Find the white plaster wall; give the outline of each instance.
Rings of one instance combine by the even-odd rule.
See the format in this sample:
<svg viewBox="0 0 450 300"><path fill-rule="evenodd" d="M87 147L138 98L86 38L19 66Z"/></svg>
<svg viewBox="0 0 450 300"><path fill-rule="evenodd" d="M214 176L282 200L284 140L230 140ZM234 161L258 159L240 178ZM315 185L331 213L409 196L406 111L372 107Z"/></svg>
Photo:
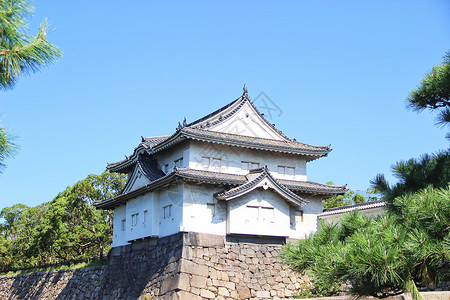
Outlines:
<svg viewBox="0 0 450 300"><path fill-rule="evenodd" d="M209 130L219 132L229 133L243 135L247 136L258 137L277 140L284 140L281 136L263 121L259 115L253 108L249 103L245 103L237 113L231 118L215 126L209 128Z"/></svg>
<svg viewBox="0 0 450 300"><path fill-rule="evenodd" d="M362 210L359 211L360 214L363 215L371 217L375 217L379 216L383 213L384 209L384 207L377 207L377 208ZM335 214L331 215L321 216L320 219L325 221L329 223L339 223L340 219L344 214L345 213L341 213L339 214Z"/></svg>
<svg viewBox="0 0 450 300"><path fill-rule="evenodd" d="M306 170L306 159L300 156L284 154L266 151L247 149L216 144L191 141L189 150L189 167L193 169L212 171L245 175L249 171L242 169L241 161L258 162L260 167L267 165L272 175L276 178L303 181L307 181ZM216 167L207 167L202 164L202 156L222 158L222 165L220 168ZM289 166L295 167L295 175L283 175L278 173L278 165Z"/></svg>
<svg viewBox="0 0 450 300"><path fill-rule="evenodd" d="M246 234L272 236L289 236L290 220L290 214L289 205L284 198L275 193L268 190L255 189L247 194L235 199L228 201L228 220L227 225L228 233L233 234ZM254 209L250 209L249 206L268 207L273 207L274 216L272 221L265 221L256 218Z"/></svg>
<svg viewBox="0 0 450 300"><path fill-rule="evenodd" d="M130 241L138 239L155 235L152 224L152 220L154 211L153 204L154 193L148 193L133 199L129 200L126 204L126 240ZM132 215L137 214L137 223L132 225ZM147 212L144 223L144 211L148 211Z"/></svg>
<svg viewBox="0 0 450 300"><path fill-rule="evenodd" d="M113 238L112 245L110 246L115 247L120 246L128 244L126 240L126 232L122 230L121 223L123 219L126 219L126 208L125 204L115 208L114 212L113 221Z"/></svg>
<svg viewBox="0 0 450 300"><path fill-rule="evenodd" d="M174 160L178 159L183 156L183 162L181 167L183 168L188 167L189 163L189 142L187 141L176 145L176 146L165 150L158 153L155 157L161 169L161 170L165 171L164 164L168 164L168 173L170 173L174 167Z"/></svg>
<svg viewBox="0 0 450 300"><path fill-rule="evenodd" d="M179 232L181 228L183 220L183 183L178 185L173 185L159 192L159 208L158 206L159 214L158 222L159 230L159 236L162 237L170 235ZM171 216L164 219L164 207L168 206L171 205Z"/></svg>
<svg viewBox="0 0 450 300"><path fill-rule="evenodd" d="M290 229L289 237L291 238L300 239L304 238L317 231L317 215L323 212L322 205L322 201L320 197L308 197L302 196L304 199L310 201L305 206L299 209L303 211L303 221L298 223L293 224Z"/></svg>
<svg viewBox="0 0 450 300"><path fill-rule="evenodd" d="M213 197L214 193L221 191L223 189L209 185L194 185L184 184L183 217L182 231L206 233L220 235L226 235L226 203L223 201L219 201ZM209 206L207 204L215 204Z"/></svg>

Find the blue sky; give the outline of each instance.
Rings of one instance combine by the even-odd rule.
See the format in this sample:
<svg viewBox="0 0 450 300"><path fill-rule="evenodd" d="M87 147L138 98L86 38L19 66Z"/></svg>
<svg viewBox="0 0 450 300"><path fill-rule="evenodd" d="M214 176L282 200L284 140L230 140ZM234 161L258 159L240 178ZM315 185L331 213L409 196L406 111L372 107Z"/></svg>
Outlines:
<svg viewBox="0 0 450 300"><path fill-rule="evenodd" d="M189 123L240 97L244 82L253 98L264 92L278 109L270 120L288 136L307 143L319 145L332 145L333 150L328 157L307 164L308 179L323 183L331 180L339 185L348 184L350 189L365 190L377 173L385 173L392 182L390 166L396 161L447 148L446 128L436 128L433 114L428 112L417 114L405 108L405 99L410 92L450 48L450 3L446 1L163 1L55 1L33 1L36 13L30 21L31 31L46 17L53 29L46 38L64 51L63 57L56 63L36 74L21 78L14 89L0 94L0 121L16 136L21 149L0 177L0 209L18 202L33 206L53 199L60 191L91 174L101 174L108 162L114 162L130 155L142 136L170 135L185 116ZM255 101L262 112L266 112L261 102Z"/></svg>

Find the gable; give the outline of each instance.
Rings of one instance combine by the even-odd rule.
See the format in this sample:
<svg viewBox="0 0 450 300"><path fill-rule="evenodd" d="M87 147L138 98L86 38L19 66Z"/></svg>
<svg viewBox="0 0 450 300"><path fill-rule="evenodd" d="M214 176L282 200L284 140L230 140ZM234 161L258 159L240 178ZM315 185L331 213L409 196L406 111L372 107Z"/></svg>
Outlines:
<svg viewBox="0 0 450 300"><path fill-rule="evenodd" d="M239 110L227 119L209 127L208 130L211 131L241 135L262 138L277 140L287 140L272 128L255 109L249 101L246 101Z"/></svg>
<svg viewBox="0 0 450 300"><path fill-rule="evenodd" d="M290 227L290 205L280 195L269 190L260 189L256 189L232 201L228 202L228 234L242 234L272 236L288 236Z"/></svg>
<svg viewBox="0 0 450 300"><path fill-rule="evenodd" d="M147 177L146 177L141 169L138 165L136 165L131 176L130 177L122 193L123 194L133 190L135 190L151 182L150 181Z"/></svg>

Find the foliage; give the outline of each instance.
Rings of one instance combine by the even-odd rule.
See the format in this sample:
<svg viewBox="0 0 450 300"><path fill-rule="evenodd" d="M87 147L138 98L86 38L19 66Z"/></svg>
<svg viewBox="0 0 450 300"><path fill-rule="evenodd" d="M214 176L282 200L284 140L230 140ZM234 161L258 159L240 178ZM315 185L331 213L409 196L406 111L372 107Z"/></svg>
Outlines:
<svg viewBox="0 0 450 300"><path fill-rule="evenodd" d="M323 209L327 209L355 204L365 203L367 201L373 201L378 199L374 195L377 193L372 189L367 189L366 193L369 195L367 199L362 195L352 190L348 191L342 195L339 195L322 200ZM327 184L333 185L333 182L327 182Z"/></svg>
<svg viewBox="0 0 450 300"><path fill-rule="evenodd" d="M0 273L0 276L7 275L15 275L20 274L40 272L47 271L52 271L70 269L76 269L90 267L99 266L108 264L108 261L106 259L98 260L89 260L88 258L88 260L84 262L74 263L70 262L66 264L50 265L52 266L42 267L38 267L26 269L22 269L18 271L9 271L4 273Z"/></svg>
<svg viewBox="0 0 450 300"><path fill-rule="evenodd" d="M85 179L78 182L61 193L51 201L35 207L29 207L22 204L18 204L3 209L0 213L0 217L4 218L5 222L0 225L0 249L2 254L0 258L0 271L10 268L20 268L77 259L103 256L105 250L111 245L112 229L112 212L101 210L97 210L91 205L94 201L98 201L118 195L125 185L125 175L106 172L100 175L90 175Z"/></svg>
<svg viewBox="0 0 450 300"><path fill-rule="evenodd" d="M295 244L289 244L282 249L280 256L284 262L297 272L311 272L314 284L323 290L320 295L335 294L341 284L348 282L352 285L351 292L359 296L370 296L383 297L407 291L412 293L415 298L420 297L414 282L425 284L450 279L450 233L450 187L438 189L430 187L414 194L396 198L394 204L398 209L374 220L360 215L357 211L348 214L343 217L339 226L322 222L318 231L310 237Z"/></svg>
<svg viewBox="0 0 450 300"><path fill-rule="evenodd" d="M2 174L2 170L6 167L5 162L7 159L12 157L16 154L18 150L18 146L14 143L14 138L8 131L5 127L1 126L0 127L0 174Z"/></svg>
<svg viewBox="0 0 450 300"><path fill-rule="evenodd" d="M25 18L32 14L33 8L26 0L0 0L0 89L8 89L13 87L16 80L20 75L39 71L43 67L53 62L61 56L61 52L58 48L46 41L47 31L47 24L45 20L41 25L36 36L32 36L26 33L27 25Z"/></svg>
<svg viewBox="0 0 450 300"><path fill-rule="evenodd" d="M425 109L429 109L438 112L437 123L443 125L450 125L450 51L444 57L444 62L441 64L433 67L431 72L425 76L418 88L412 91L407 99L409 107L416 111L422 111Z"/></svg>
<svg viewBox="0 0 450 300"><path fill-rule="evenodd" d="M431 155L425 154L419 159L412 158L407 161L401 161L392 166L394 176L400 181L392 186L388 183L383 174L378 174L375 179L371 181L372 187L381 194L384 200L388 201L388 206L396 197L410 193L414 193L430 185L436 188L442 188L446 187L450 181L450 153L449 150L440 152Z"/></svg>

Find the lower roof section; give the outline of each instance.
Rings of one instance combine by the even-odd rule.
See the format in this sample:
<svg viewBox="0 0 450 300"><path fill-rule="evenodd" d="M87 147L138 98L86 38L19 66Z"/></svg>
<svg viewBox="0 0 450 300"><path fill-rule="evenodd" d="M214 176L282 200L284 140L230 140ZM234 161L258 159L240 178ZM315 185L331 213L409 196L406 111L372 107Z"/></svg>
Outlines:
<svg viewBox="0 0 450 300"><path fill-rule="evenodd" d="M143 186L139 188L122 194L115 197L94 203L94 207L101 209L113 209L118 206L124 204L129 200L177 181L201 183L227 186L231 188L243 185L249 182L247 175L241 175L226 173L215 172L199 170L188 168L174 168L172 172ZM276 179L276 181L290 191L297 193L328 196L333 196L345 193L347 190L347 186L335 186L322 184L309 181L299 181Z"/></svg>

